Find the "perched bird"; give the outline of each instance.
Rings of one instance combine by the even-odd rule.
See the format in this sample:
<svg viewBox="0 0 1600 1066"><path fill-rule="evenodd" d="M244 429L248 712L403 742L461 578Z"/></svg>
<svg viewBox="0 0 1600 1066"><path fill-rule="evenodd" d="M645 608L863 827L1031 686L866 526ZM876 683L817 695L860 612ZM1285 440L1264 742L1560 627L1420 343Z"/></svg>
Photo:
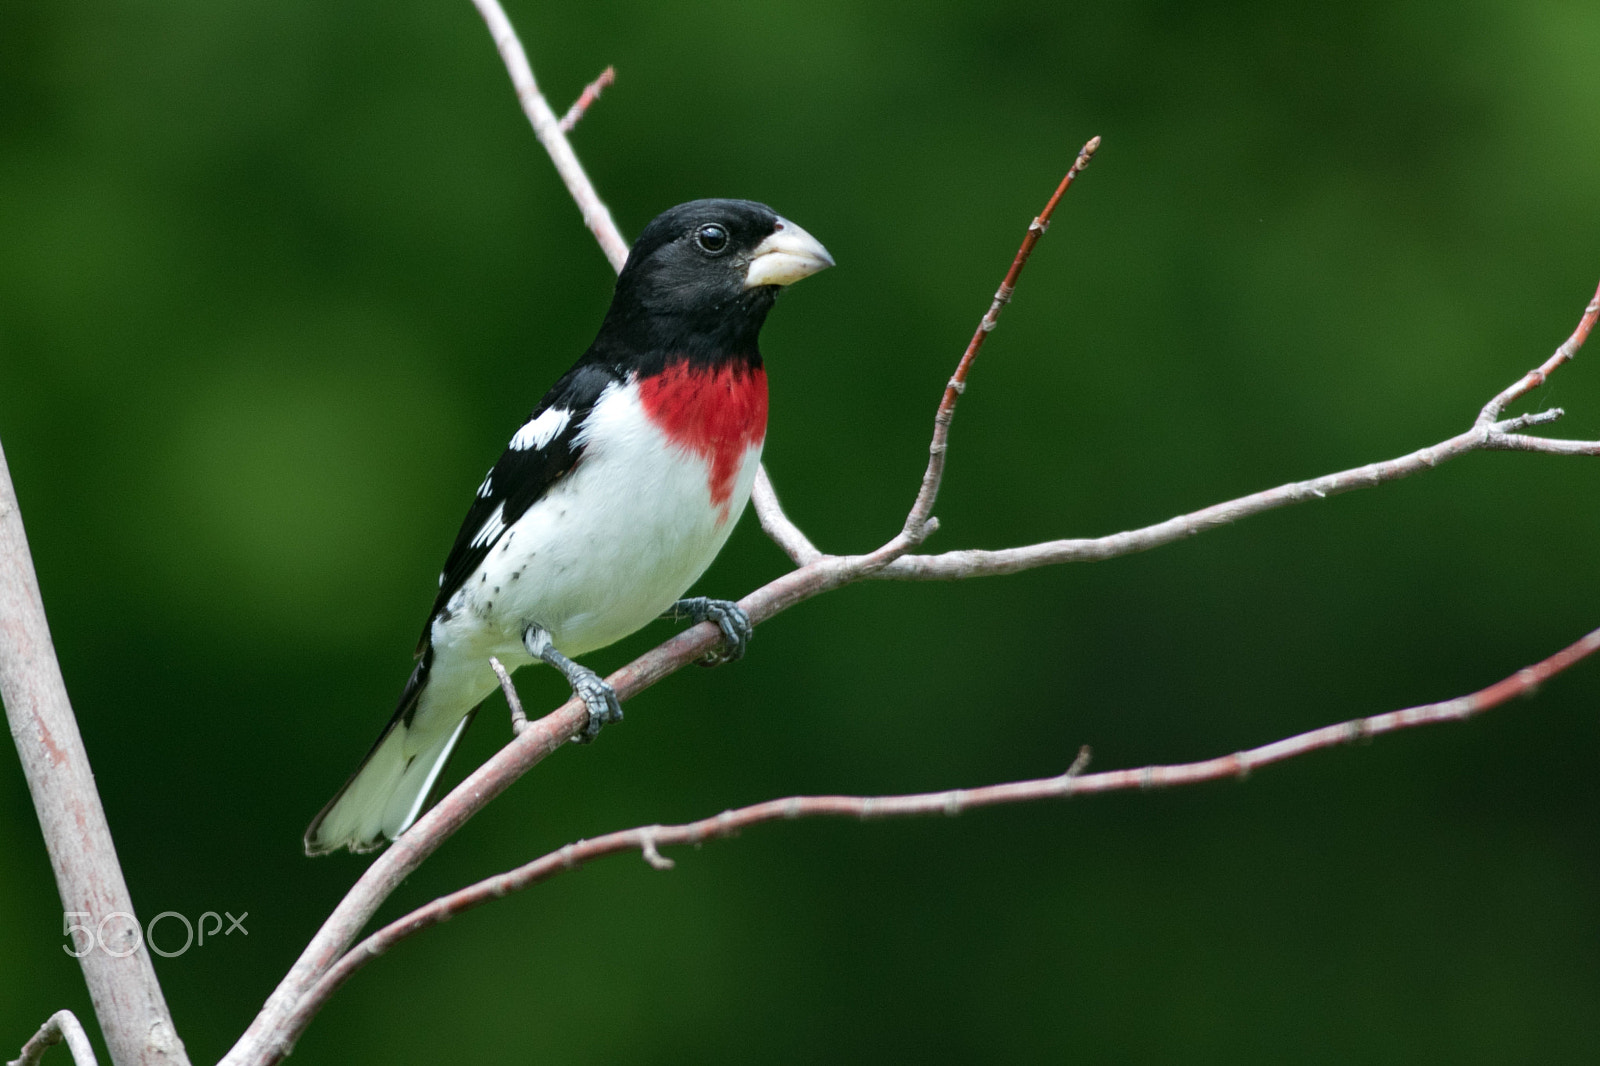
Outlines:
<svg viewBox="0 0 1600 1066"><path fill-rule="evenodd" d="M356 772L312 822L303 840L307 854L371 850L396 837L418 818L444 765L479 705L497 686L491 655L510 669L540 660L559 669L590 712L583 740L622 716L615 693L601 678L572 658L610 644L663 616L717 623L724 637L721 659L740 658L752 629L747 615L731 601L681 597L716 557L749 499L764 441L769 401L757 336L782 287L834 264L826 249L805 231L755 201L711 199L675 206L647 225L630 252L597 337L581 358L544 396L481 483L440 575L438 594L417 648L418 659L393 716Z"/></svg>

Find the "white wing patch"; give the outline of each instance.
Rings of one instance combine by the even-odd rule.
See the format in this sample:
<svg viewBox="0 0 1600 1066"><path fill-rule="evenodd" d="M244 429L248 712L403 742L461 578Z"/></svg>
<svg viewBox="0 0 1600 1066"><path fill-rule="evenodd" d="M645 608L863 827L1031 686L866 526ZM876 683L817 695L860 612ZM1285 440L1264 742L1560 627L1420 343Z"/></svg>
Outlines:
<svg viewBox="0 0 1600 1066"><path fill-rule="evenodd" d="M471 542L471 547L481 547L491 543L507 528L504 519L504 504L499 504L476 534Z"/></svg>
<svg viewBox="0 0 1600 1066"><path fill-rule="evenodd" d="M491 469L477 490L476 495L479 498L488 498L492 492L492 479L493 471Z"/></svg>
<svg viewBox="0 0 1600 1066"><path fill-rule="evenodd" d="M483 697L482 678L495 679L481 667L491 654L507 662L526 660L520 636L529 619L537 619L565 654L578 655L613 642L647 624L697 579L718 552L746 503L758 466L760 446L747 448L733 481L727 513L710 501L708 463L698 455L675 449L643 408L637 386L612 385L588 411L571 416L604 445L590 445L584 459L492 540L473 550L480 553L492 543L493 549L461 585L460 599L450 601L450 617L438 616L431 631L437 658L428 684L444 685L445 669L458 670L471 692L462 697L462 706ZM496 474L497 489L507 491L504 474Z"/></svg>
<svg viewBox="0 0 1600 1066"><path fill-rule="evenodd" d="M566 428L571 416L570 410L562 408L550 408L521 427L511 440L509 446L511 450L520 451L543 448Z"/></svg>

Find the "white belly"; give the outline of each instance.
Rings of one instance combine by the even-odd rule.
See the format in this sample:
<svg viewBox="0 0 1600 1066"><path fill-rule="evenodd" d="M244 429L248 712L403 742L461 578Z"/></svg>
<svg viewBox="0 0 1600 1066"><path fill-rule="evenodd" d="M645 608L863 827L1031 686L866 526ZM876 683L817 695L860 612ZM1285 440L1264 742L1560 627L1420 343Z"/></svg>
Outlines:
<svg viewBox="0 0 1600 1066"><path fill-rule="evenodd" d="M668 445L662 431L645 415L633 386L612 386L597 403L588 425L594 436L576 467L502 534L488 556L451 599L431 629L435 660L419 712L427 719L435 713L454 717L484 698L497 684L487 661L492 654L510 669L532 661L523 647L523 633L532 624L548 630L557 649L572 658L613 643L655 620L701 576L724 544L747 503L760 459L761 443L747 448L725 505L712 504L709 461L694 453Z"/></svg>

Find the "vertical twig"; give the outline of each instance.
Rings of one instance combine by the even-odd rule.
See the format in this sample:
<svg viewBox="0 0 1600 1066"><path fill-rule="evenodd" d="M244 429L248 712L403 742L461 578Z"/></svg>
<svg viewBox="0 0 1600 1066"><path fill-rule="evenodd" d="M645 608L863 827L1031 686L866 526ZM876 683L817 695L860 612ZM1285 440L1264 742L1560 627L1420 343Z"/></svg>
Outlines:
<svg viewBox="0 0 1600 1066"><path fill-rule="evenodd" d="M528 727L528 720L516 689L508 671L496 656L490 656L489 661L491 668L496 675L509 706L513 734L520 734Z"/></svg>
<svg viewBox="0 0 1600 1066"><path fill-rule="evenodd" d="M75 935L75 946L99 1024L115 1066L188 1064L187 1056L174 1028L141 935L51 639L37 579L4 453L0 448L0 694L37 813L68 922L90 931Z"/></svg>

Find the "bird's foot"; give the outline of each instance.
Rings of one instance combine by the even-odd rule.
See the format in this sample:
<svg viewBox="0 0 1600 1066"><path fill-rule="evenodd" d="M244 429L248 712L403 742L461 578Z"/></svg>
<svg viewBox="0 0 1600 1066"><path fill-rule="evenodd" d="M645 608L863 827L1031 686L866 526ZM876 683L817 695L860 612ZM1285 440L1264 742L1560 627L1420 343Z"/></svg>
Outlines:
<svg viewBox="0 0 1600 1066"><path fill-rule="evenodd" d="M575 678L569 677L574 694L582 699L589 713L584 730L573 738L580 743L592 743L604 725L623 720L623 714L617 695L609 684L587 668L579 667L583 674Z"/></svg>
<svg viewBox="0 0 1600 1066"><path fill-rule="evenodd" d="M567 680L573 692L584 704L588 712L588 720L583 730L571 739L581 743L592 743L604 725L623 720L623 714L619 700L613 688L593 671L575 662L555 649L548 632L538 626L531 626L524 632L524 643L530 655L557 668Z"/></svg>
<svg viewBox="0 0 1600 1066"><path fill-rule="evenodd" d="M679 620L687 619L695 623L711 621L717 625L723 637L723 646L714 650L698 661L700 665L710 667L742 658L753 633L753 624L747 612L734 601L697 597L677 600L663 616Z"/></svg>

